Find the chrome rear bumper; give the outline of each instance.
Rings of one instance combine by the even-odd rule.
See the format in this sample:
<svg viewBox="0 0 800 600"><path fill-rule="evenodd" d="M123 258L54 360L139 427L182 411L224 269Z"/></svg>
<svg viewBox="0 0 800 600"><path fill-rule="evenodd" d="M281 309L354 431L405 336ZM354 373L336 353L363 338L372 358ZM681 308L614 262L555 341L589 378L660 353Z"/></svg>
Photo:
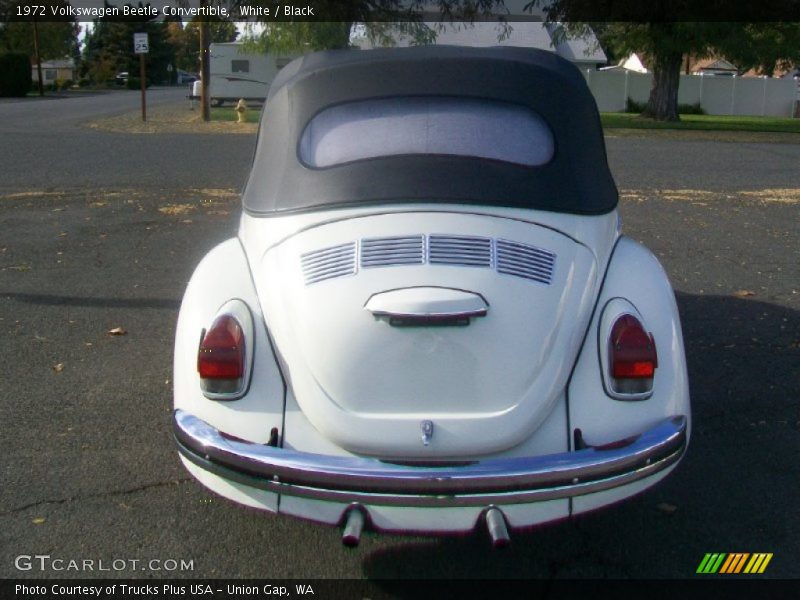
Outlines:
<svg viewBox="0 0 800 600"><path fill-rule="evenodd" d="M305 453L245 441L225 434L198 418L182 410L175 410L173 417L173 428L179 451L185 458L203 468L224 478L276 493L335 502L398 506L480 506L527 503L582 495L610 489L651 476L669 467L680 459L687 445L687 419L684 415L669 418L637 436L606 446L543 456L482 460L460 466L420 467L394 464L371 458L337 457Z"/></svg>

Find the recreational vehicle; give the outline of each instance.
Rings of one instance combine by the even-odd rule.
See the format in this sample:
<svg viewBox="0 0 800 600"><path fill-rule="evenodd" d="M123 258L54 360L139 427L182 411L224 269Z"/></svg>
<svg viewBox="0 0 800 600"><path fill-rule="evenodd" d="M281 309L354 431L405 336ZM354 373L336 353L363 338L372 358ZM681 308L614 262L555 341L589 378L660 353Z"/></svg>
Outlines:
<svg viewBox="0 0 800 600"><path fill-rule="evenodd" d="M212 106L222 106L225 102L234 103L243 98L248 101L263 102L272 81L280 69L291 61L293 57L283 57L265 53L245 53L242 42L231 42L229 43L212 43L209 48L210 62L210 75L209 86L210 102ZM196 80L192 86L191 99L200 99L201 80Z"/></svg>

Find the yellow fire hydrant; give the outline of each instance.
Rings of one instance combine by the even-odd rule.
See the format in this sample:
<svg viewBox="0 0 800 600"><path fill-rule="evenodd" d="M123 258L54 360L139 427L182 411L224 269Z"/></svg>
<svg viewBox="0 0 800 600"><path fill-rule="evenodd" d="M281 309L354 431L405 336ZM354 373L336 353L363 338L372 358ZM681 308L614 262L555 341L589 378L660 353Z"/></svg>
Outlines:
<svg viewBox="0 0 800 600"><path fill-rule="evenodd" d="M244 99L240 99L237 104L234 110L236 111L238 119L237 122L240 123L247 123L247 113L248 109L246 101Z"/></svg>

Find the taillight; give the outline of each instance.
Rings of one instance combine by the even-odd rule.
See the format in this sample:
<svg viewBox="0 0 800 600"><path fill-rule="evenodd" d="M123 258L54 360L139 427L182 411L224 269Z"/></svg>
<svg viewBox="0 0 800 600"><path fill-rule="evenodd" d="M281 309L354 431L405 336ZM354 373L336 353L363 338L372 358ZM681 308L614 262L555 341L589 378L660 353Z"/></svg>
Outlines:
<svg viewBox="0 0 800 600"><path fill-rule="evenodd" d="M198 370L203 391L209 394L235 394L242 391L246 368L246 341L242 326L236 318L229 314L224 314L217 317L204 335L198 351Z"/></svg>
<svg viewBox="0 0 800 600"><path fill-rule="evenodd" d="M657 365L657 356L655 343L652 334L646 332L640 321L634 315L624 314L615 321L609 337L609 357L608 361L613 391L620 394L645 394L651 392L653 387L653 379Z"/></svg>

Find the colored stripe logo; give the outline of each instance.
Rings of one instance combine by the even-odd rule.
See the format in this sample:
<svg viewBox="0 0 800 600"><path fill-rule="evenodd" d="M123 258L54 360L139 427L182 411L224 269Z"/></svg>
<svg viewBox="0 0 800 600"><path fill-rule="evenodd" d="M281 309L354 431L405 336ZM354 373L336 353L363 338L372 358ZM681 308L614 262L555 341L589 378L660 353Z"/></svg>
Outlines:
<svg viewBox="0 0 800 600"><path fill-rule="evenodd" d="M706 553L696 571L699 574L762 574L773 557L773 553Z"/></svg>

